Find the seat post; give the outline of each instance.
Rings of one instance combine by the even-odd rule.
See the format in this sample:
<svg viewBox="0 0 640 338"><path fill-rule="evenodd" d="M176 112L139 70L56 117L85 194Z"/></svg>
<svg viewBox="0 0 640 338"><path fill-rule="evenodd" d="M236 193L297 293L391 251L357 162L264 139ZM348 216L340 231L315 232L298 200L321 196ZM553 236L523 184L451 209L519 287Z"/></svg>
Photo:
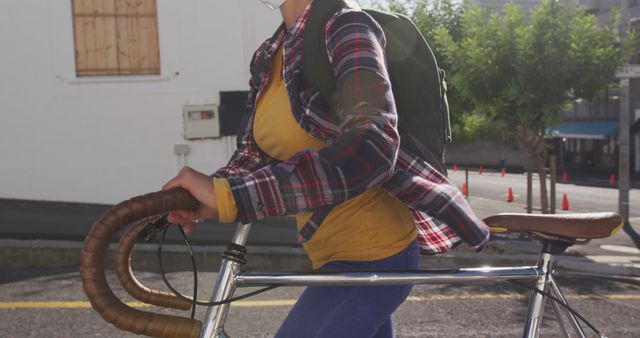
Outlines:
<svg viewBox="0 0 640 338"><path fill-rule="evenodd" d="M530 298L523 337L528 338L539 337L539 330L543 316L546 297L538 292L532 291ZM544 240L542 249L539 256L537 266L543 273L537 280L534 287L539 290L546 291L548 290L552 276L551 275L552 269L555 259L555 255L559 249L563 250L550 241Z"/></svg>

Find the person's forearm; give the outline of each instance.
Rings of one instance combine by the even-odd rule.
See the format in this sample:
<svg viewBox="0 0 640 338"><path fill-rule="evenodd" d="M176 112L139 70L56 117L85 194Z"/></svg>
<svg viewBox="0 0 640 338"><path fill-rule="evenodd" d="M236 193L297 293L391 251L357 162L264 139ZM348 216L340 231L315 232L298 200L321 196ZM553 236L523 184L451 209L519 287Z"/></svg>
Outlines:
<svg viewBox="0 0 640 338"><path fill-rule="evenodd" d="M380 27L368 16L361 12L341 14L331 22L338 28L328 29L328 47L335 70L340 100L339 104L340 132L327 146L318 152L310 149L299 152L287 161L263 167L246 175L228 176L229 183L238 207L239 220L247 221L302 212L339 204L385 181L393 171L399 145L399 137L396 128L396 114L382 46L384 42ZM349 27L342 30L338 27Z"/></svg>

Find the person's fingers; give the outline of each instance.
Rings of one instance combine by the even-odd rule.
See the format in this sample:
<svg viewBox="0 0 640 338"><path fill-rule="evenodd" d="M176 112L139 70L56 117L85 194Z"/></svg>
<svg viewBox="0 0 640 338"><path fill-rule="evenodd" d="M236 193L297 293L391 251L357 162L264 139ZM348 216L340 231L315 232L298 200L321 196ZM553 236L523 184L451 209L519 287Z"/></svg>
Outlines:
<svg viewBox="0 0 640 338"><path fill-rule="evenodd" d="M167 219L170 224L180 224L185 221L184 218L181 217L175 213L169 213Z"/></svg>
<svg viewBox="0 0 640 338"><path fill-rule="evenodd" d="M186 224L193 221L193 218L186 218L173 215L174 216L170 215L167 219L168 219L169 223L174 224Z"/></svg>
<svg viewBox="0 0 640 338"><path fill-rule="evenodd" d="M196 211L186 210L177 210L176 213L178 215L182 218L190 220L198 219L199 217L198 213Z"/></svg>
<svg viewBox="0 0 640 338"><path fill-rule="evenodd" d="M217 207L216 205L215 209L207 206L203 204L201 204L197 211L199 218L206 219L217 219L219 215L218 214Z"/></svg>
<svg viewBox="0 0 640 338"><path fill-rule="evenodd" d="M193 211L183 210L180 210L169 213L168 218L167 218L170 223L177 224L186 224L200 218L197 213Z"/></svg>
<svg viewBox="0 0 640 338"><path fill-rule="evenodd" d="M193 222L189 222L191 223L183 224L183 229L186 235L188 236L196 229L197 225L197 224Z"/></svg>
<svg viewBox="0 0 640 338"><path fill-rule="evenodd" d="M162 186L162 190L168 190L173 188L182 187L183 187L182 183L184 179L185 168L183 168L179 173L179 174L170 180L165 184Z"/></svg>
<svg viewBox="0 0 640 338"><path fill-rule="evenodd" d="M174 188L178 188L182 187L182 177L178 176L177 176L173 178L164 185L162 186L161 190L169 190Z"/></svg>
<svg viewBox="0 0 640 338"><path fill-rule="evenodd" d="M195 211L182 210L171 212L168 217L170 223L186 225L198 219L213 219L218 218L217 203L213 189L213 185L211 177L188 167L183 167L180 171L178 175L166 183L162 188L164 190L175 188L182 188L187 190L195 198L201 203Z"/></svg>

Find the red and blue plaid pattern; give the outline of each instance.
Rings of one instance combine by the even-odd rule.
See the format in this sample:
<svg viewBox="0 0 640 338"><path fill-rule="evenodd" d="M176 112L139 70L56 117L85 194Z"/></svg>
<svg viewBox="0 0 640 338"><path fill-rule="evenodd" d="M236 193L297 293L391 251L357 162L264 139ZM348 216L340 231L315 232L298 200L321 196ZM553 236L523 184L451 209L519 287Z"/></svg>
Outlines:
<svg viewBox="0 0 640 338"><path fill-rule="evenodd" d="M302 74L302 35L313 1L290 29L283 25L255 52L251 66L252 74L261 70L257 83L251 80L247 112L238 136L237 149L227 166L218 170L213 176L226 178L229 182L238 208L239 221L246 222L274 216L290 215L313 210L312 216L298 233L300 243L309 240L332 209L337 205L375 186L380 186L391 195L401 200L411 208L418 231L418 240L423 254L435 254L445 252L463 240L480 252L490 236L488 228L474 213L458 189L445 177L421 159L399 148L399 136L397 131L395 106L384 58L385 39L381 28L370 16L360 10L341 9L327 22L325 33L327 51L336 75L338 92L338 122L321 98L317 89L307 87ZM281 44L284 49L284 76L293 114L299 125L311 135L326 142L327 146L321 150L304 149L286 161L276 161L258 148L252 134L253 119L257 102L270 77L273 58ZM264 69L255 69L258 58L265 58Z"/></svg>

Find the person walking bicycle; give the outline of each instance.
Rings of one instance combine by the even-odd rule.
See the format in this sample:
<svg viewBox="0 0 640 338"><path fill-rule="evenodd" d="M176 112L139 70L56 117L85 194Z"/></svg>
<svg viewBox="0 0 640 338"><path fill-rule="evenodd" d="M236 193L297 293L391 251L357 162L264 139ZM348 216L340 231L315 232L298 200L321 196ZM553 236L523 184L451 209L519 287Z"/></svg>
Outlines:
<svg viewBox="0 0 640 338"><path fill-rule="evenodd" d="M440 254L465 241L479 253L489 239L489 228L475 215L459 190L440 172L422 158L401 146L396 109L384 51L386 39L381 27L371 16L354 6L337 8L324 27L325 46L336 81L335 102L327 103L304 78L302 62L303 36L309 16L319 2L329 0L261 0L269 7L280 11L284 23L255 52L251 65L252 76L246 115L238 135L237 147L228 164L210 176L187 167L163 186L164 190L183 187L201 203L195 211L181 210L170 213L168 219L171 223L184 225L186 233L193 231L200 219L217 219L221 222L250 222L269 217L296 215L299 239L315 268L321 271L347 270L356 271L389 270L408 270L417 268L419 254ZM276 337L393 337L393 326L391 315L410 293L411 285L385 285L381 286L310 286L304 291L279 330Z"/></svg>

